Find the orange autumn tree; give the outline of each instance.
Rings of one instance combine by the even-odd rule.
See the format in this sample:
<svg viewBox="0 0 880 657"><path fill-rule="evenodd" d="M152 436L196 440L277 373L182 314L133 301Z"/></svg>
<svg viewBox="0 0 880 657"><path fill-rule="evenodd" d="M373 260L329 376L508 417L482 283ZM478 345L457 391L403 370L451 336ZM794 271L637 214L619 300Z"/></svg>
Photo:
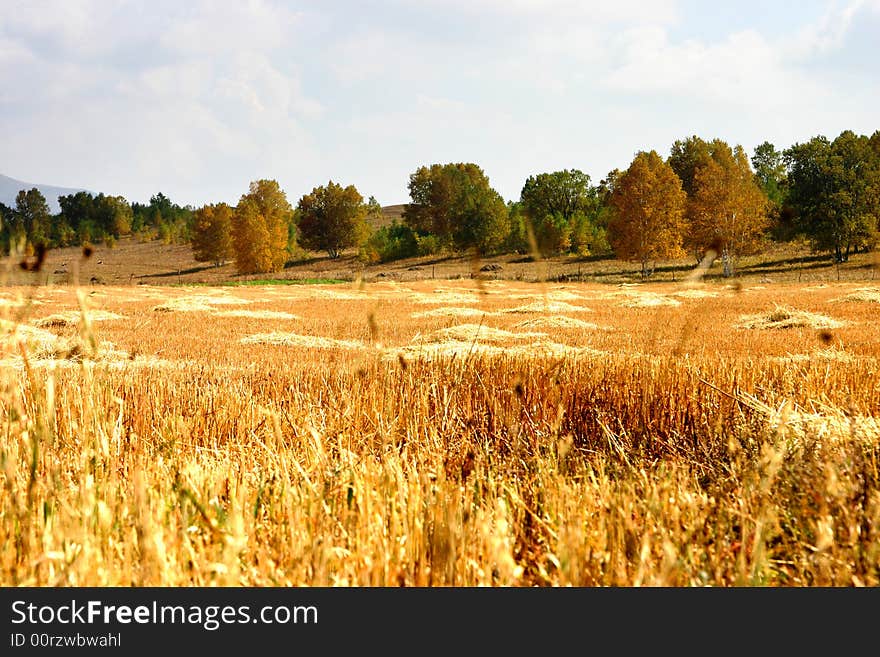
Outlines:
<svg viewBox="0 0 880 657"><path fill-rule="evenodd" d="M648 264L659 259L680 257L684 255L682 244L685 221L686 196L680 180L673 170L654 150L638 153L629 167L616 181L609 200L613 215L609 227L611 243L617 257L626 260L640 262L642 276L647 278L654 269L648 270Z"/></svg>
<svg viewBox="0 0 880 657"><path fill-rule="evenodd" d="M263 179L250 183L249 193L242 195L235 211L232 233L234 253L237 268L240 273L264 273L280 271L287 261L289 230L293 215L293 209L288 201L284 192L276 181Z"/></svg>
<svg viewBox="0 0 880 657"><path fill-rule="evenodd" d="M711 156L695 170L693 191L689 199L688 215L690 219L689 233L691 241L705 250L711 249L722 258L724 277L732 276L735 257L756 252L769 225L769 200L756 181L747 156L741 145L731 149L726 143L721 147L716 147Z"/></svg>

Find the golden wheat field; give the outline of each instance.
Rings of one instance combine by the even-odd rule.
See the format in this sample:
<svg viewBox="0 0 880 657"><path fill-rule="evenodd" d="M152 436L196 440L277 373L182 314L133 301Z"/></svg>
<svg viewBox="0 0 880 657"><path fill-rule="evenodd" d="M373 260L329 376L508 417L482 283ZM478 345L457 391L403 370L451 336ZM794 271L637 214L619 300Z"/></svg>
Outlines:
<svg viewBox="0 0 880 657"><path fill-rule="evenodd" d="M2 439L0 443L0 583L6 586L238 586L875 586L880 585L880 359L880 286L865 283L738 285L612 285L441 280L406 283L224 287L9 287L0 289Z"/></svg>

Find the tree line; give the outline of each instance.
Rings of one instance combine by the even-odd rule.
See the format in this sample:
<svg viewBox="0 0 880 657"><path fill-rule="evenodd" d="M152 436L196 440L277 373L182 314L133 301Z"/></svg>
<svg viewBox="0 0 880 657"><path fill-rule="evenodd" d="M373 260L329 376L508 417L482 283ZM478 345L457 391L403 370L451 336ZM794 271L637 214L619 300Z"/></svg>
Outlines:
<svg viewBox="0 0 880 657"><path fill-rule="evenodd" d="M874 249L880 242L880 130L869 137L846 130L833 140L820 135L781 151L768 141L758 145L750 157L741 146L693 136L675 141L665 159L655 151L638 151L626 170L614 169L595 185L584 171L569 169L532 175L525 182L518 200L506 202L492 186L486 173L475 163L449 163L418 167L408 178L409 196L401 220L372 230L383 209L373 196L365 200L356 188L331 181L313 189L292 206L276 180L254 180L235 206L217 202L197 208L177 206L159 192L148 204L128 203L123 197L81 192L59 198L60 214L52 216L38 189L20 191L13 209L0 204L0 242L6 251L114 240L129 234L148 234L169 243L191 243L196 260L219 265L233 260L239 273L278 272L302 250L323 251L332 259L355 247L361 260L375 263L422 255L474 252L480 254L521 253L539 257L572 254L615 257L640 264L642 276L650 277L658 260L692 256L697 263L708 256L721 259L724 276L732 275L738 257L758 252L770 242L806 238L817 252L831 253L838 262L846 261L853 252Z"/></svg>

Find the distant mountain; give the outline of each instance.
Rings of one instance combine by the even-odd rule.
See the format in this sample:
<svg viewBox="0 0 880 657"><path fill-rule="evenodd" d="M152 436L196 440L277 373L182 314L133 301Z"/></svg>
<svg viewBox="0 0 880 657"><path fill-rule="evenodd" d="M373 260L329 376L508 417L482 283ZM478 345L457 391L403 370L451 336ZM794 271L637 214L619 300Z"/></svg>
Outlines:
<svg viewBox="0 0 880 657"><path fill-rule="evenodd" d="M0 174L0 202L9 207L14 207L17 194L21 189L28 190L37 187L46 199L51 212L55 214L61 211L58 201L58 197L64 195L74 194L81 191L89 191L89 190L60 187L49 185L31 183L18 180Z"/></svg>

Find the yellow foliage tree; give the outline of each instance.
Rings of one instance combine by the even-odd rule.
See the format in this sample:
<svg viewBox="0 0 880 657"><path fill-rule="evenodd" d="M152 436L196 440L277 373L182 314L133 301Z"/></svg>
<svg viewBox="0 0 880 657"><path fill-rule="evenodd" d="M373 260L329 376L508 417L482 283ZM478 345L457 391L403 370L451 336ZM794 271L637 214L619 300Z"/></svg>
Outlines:
<svg viewBox="0 0 880 657"><path fill-rule="evenodd" d="M293 214L293 209L276 181L263 179L251 183L248 193L241 197L235 212L232 234L236 265L239 273L264 273L280 271L287 261L289 229Z"/></svg>
<svg viewBox="0 0 880 657"><path fill-rule="evenodd" d="M638 153L629 167L616 181L609 200L613 214L609 227L611 244L618 258L641 263L642 277L649 276L648 264L656 259L681 257L684 253L682 243L685 221L686 196L680 180L673 170L654 150Z"/></svg>
<svg viewBox="0 0 880 657"><path fill-rule="evenodd" d="M211 262L218 267L234 255L232 240L232 227L233 209L225 203L208 204L193 212L192 245L195 260L199 262Z"/></svg>
<svg viewBox="0 0 880 657"><path fill-rule="evenodd" d="M760 247L761 238L769 226L769 200L756 181L745 151L739 146L732 150L725 144L723 148L716 148L711 157L698 167L695 173L693 193L689 199L690 240L705 251L710 249L722 257L724 277L732 275L734 259L738 256L753 253Z"/></svg>

